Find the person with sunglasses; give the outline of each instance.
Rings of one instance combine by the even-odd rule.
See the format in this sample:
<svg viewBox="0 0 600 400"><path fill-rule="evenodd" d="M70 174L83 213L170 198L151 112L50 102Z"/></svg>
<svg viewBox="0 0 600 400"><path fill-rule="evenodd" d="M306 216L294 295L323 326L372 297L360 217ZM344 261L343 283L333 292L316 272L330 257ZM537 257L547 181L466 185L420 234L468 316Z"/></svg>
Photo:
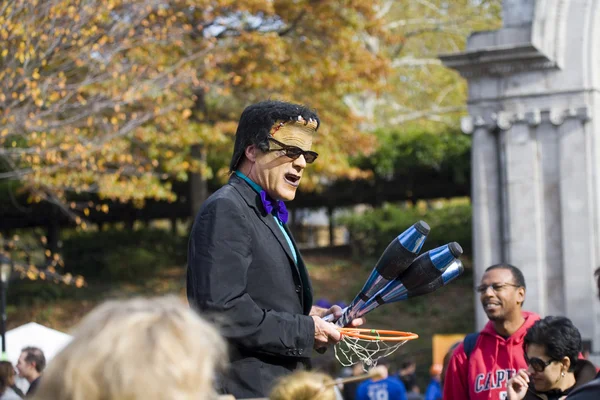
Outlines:
<svg viewBox="0 0 600 400"><path fill-rule="evenodd" d="M554 400L565 399L574 389L587 383L593 379L596 373L596 369L592 363L579 357L582 347L581 334L568 318L557 316L549 316L538 321L528 330L524 340L525 359L528 367L520 370L510 379L507 385L507 400Z"/></svg>
<svg viewBox="0 0 600 400"><path fill-rule="evenodd" d="M567 396L567 400L595 400L600 399L600 373L598 373L595 378L588 383L581 386L579 385ZM595 275L599 298L600 296L600 268L597 268L594 275Z"/></svg>
<svg viewBox="0 0 600 400"><path fill-rule="evenodd" d="M188 246L187 295L190 306L208 315L214 315L229 346L230 365L227 374L220 376L217 384L220 393L234 395L237 399L266 397L277 379L298 369L308 369L313 348L321 349L340 340L341 334L332 323L323 321L321 317L332 313L338 318L342 315L340 306L333 306L329 309L314 307L312 289L307 269L287 224L288 215L284 202L293 200L304 174L305 168L317 160L318 154L312 150L313 139L320 124L317 114L304 106L278 101L264 101L247 107L242 113L236 133L228 183L210 196L203 204L193 225ZM352 321L355 326L362 324L362 319Z"/></svg>
<svg viewBox="0 0 600 400"><path fill-rule="evenodd" d="M449 361L444 381L443 399L455 400L484 400L498 399L505 400L507 395L506 383L515 372L526 367L522 343L527 330L540 318L537 314L523 311L522 307L525 299L526 287L524 276L518 268L509 264L496 264L486 269L476 290L479 294L482 306L489 320L481 332L467 336L463 342L457 346Z"/></svg>

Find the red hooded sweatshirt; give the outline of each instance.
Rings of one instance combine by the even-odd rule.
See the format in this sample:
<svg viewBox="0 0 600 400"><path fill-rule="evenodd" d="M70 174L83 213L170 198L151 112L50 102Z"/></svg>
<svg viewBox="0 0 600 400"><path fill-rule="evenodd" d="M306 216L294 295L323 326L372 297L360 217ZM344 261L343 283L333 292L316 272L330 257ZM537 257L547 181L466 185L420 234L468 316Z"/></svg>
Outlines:
<svg viewBox="0 0 600 400"><path fill-rule="evenodd" d="M527 331L536 321L540 319L538 315L530 312L522 312L525 322L518 330L509 337L505 339L495 331L493 322L489 321L479 335L474 348L468 360L465 353L463 343L459 344L451 357L445 377L443 396L443 400L506 400L506 383L519 369L528 368L524 358L523 343L524 337Z"/></svg>

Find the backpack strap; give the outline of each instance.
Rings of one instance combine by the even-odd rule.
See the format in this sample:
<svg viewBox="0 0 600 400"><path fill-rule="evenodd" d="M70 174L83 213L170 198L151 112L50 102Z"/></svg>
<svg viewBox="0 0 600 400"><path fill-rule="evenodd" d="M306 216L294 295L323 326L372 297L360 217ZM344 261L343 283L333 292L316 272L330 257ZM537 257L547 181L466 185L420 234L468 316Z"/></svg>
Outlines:
<svg viewBox="0 0 600 400"><path fill-rule="evenodd" d="M463 341L464 350L468 360L476 345L480 332L477 332L473 333L467 334Z"/></svg>

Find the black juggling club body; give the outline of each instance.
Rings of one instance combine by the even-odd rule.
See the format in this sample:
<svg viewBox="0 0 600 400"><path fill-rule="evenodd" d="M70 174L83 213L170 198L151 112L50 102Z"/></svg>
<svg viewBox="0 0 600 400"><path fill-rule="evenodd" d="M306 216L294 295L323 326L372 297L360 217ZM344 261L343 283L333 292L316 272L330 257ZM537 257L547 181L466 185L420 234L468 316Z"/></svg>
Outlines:
<svg viewBox="0 0 600 400"><path fill-rule="evenodd" d="M342 327L348 325L355 317L358 310L373 296L381 289L391 281L395 279L404 272L415 259L421 249L430 230L429 225L423 221L419 221L410 227L391 242L382 254L360 292L346 309L336 324Z"/></svg>

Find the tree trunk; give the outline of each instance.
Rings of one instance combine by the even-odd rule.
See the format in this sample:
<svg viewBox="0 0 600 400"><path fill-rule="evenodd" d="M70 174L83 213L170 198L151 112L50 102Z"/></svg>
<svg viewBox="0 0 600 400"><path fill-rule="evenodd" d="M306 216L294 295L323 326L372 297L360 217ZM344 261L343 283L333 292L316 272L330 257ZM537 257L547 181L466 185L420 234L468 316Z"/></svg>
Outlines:
<svg viewBox="0 0 600 400"><path fill-rule="evenodd" d="M135 221L135 217L131 216L127 216L129 217L126 217L124 222L125 224L126 229L130 231L131 232L133 232L134 228Z"/></svg>
<svg viewBox="0 0 600 400"><path fill-rule="evenodd" d="M176 217L172 217L171 219L170 217L171 231L171 232L173 236L177 236L177 219Z"/></svg>
<svg viewBox="0 0 600 400"><path fill-rule="evenodd" d="M327 210L329 226L329 246L331 247L335 245L335 227L333 215L334 211L334 208L328 205Z"/></svg>
<svg viewBox="0 0 600 400"><path fill-rule="evenodd" d="M199 173L194 172L190 174L190 204L191 208L190 211L193 219L198 212L202 204L208 198L208 191L206 178ZM204 163L206 162L206 149L200 144L196 144L191 147L191 154L192 158L199 160Z"/></svg>

